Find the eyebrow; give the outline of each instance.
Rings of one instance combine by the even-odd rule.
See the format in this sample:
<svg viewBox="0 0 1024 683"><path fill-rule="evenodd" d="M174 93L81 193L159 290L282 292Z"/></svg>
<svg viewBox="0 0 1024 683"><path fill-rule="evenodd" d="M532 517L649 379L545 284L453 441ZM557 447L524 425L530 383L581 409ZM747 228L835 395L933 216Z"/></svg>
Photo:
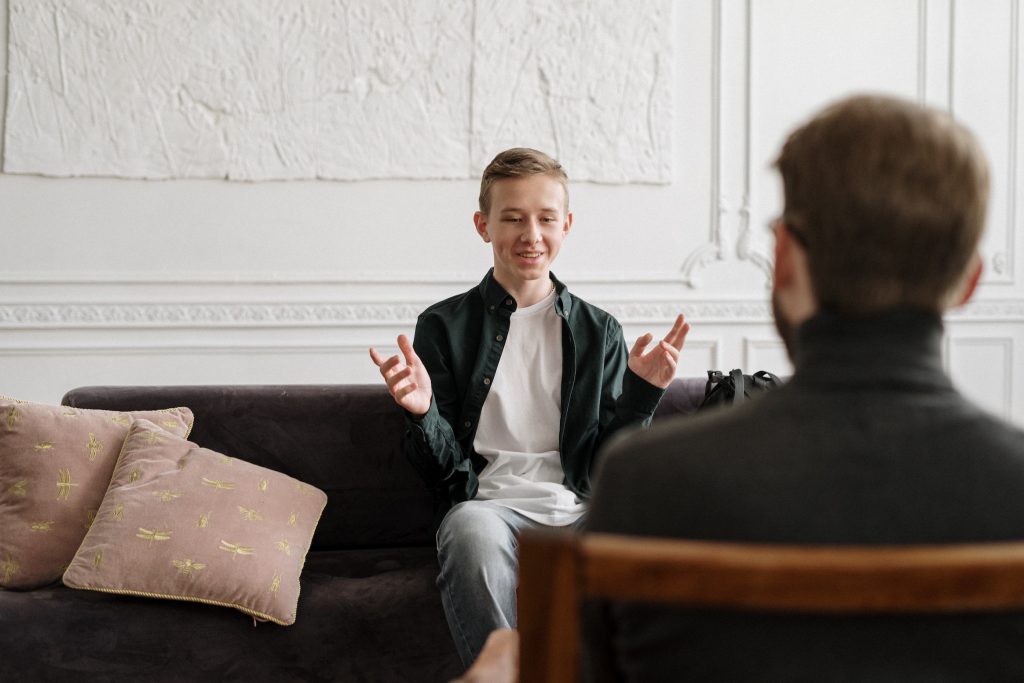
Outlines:
<svg viewBox="0 0 1024 683"><path fill-rule="evenodd" d="M508 207L500 209L500 213L511 212L526 212L526 209L515 207ZM560 209L553 207L541 207L539 211L543 213L544 212L558 212Z"/></svg>

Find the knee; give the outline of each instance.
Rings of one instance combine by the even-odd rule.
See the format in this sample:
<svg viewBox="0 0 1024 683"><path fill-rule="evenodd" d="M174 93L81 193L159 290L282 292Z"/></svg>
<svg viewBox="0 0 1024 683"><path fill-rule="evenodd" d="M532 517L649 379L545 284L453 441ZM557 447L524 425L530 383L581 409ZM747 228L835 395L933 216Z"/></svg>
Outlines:
<svg viewBox="0 0 1024 683"><path fill-rule="evenodd" d="M514 542L514 535L508 524L492 506L473 501L467 501L457 505L450 510L443 520L437 534L437 545L439 551L462 549L470 551L481 551L494 546L503 547Z"/></svg>

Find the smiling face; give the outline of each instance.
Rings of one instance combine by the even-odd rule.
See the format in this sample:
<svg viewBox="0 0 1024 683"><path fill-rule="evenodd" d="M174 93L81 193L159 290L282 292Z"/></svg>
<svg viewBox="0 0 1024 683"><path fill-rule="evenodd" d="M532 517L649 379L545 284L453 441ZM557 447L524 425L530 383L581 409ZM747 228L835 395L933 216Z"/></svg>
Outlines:
<svg viewBox="0 0 1024 683"><path fill-rule="evenodd" d="M477 212L473 218L477 231L485 241L492 245L494 257L494 275L498 282L515 297L521 307L542 299L550 290L549 271L572 224L572 215L567 212L565 191L561 182L546 173L501 179L490 188L490 206L487 215Z"/></svg>

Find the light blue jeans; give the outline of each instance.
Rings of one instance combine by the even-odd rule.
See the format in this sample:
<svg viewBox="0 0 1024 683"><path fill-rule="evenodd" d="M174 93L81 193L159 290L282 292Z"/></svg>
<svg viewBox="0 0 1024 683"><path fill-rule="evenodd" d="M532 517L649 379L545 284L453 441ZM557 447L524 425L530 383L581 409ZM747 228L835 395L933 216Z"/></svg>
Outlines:
<svg viewBox="0 0 1024 683"><path fill-rule="evenodd" d="M517 550L519 533L523 530L549 528L506 507L487 500L470 500L455 505L443 519L436 537L440 571L437 582L450 631L464 666L469 667L476 658L492 629L516 627ZM581 519L568 528L576 528L583 523Z"/></svg>

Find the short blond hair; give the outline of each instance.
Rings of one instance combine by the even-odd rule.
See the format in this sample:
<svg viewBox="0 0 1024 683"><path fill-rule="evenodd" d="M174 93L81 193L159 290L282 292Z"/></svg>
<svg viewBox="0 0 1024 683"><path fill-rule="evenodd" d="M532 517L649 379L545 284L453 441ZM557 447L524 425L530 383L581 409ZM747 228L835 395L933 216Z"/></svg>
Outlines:
<svg viewBox="0 0 1024 683"><path fill-rule="evenodd" d="M775 164L782 176L785 200L783 222L806 248L814 293L821 307L849 314L866 314L903 305L941 311L961 281L975 253L984 227L990 180L985 157L974 135L944 112L892 97L862 95L845 99L831 105L789 136Z"/></svg>
<svg viewBox="0 0 1024 683"><path fill-rule="evenodd" d="M490 209L490 196L492 187L497 181L508 178L523 177L542 174L548 175L559 181L563 187L565 199L565 210L568 211L568 176L559 162L543 152L529 148L512 148L499 153L488 165L482 174L479 198L479 207L482 214L488 214Z"/></svg>

